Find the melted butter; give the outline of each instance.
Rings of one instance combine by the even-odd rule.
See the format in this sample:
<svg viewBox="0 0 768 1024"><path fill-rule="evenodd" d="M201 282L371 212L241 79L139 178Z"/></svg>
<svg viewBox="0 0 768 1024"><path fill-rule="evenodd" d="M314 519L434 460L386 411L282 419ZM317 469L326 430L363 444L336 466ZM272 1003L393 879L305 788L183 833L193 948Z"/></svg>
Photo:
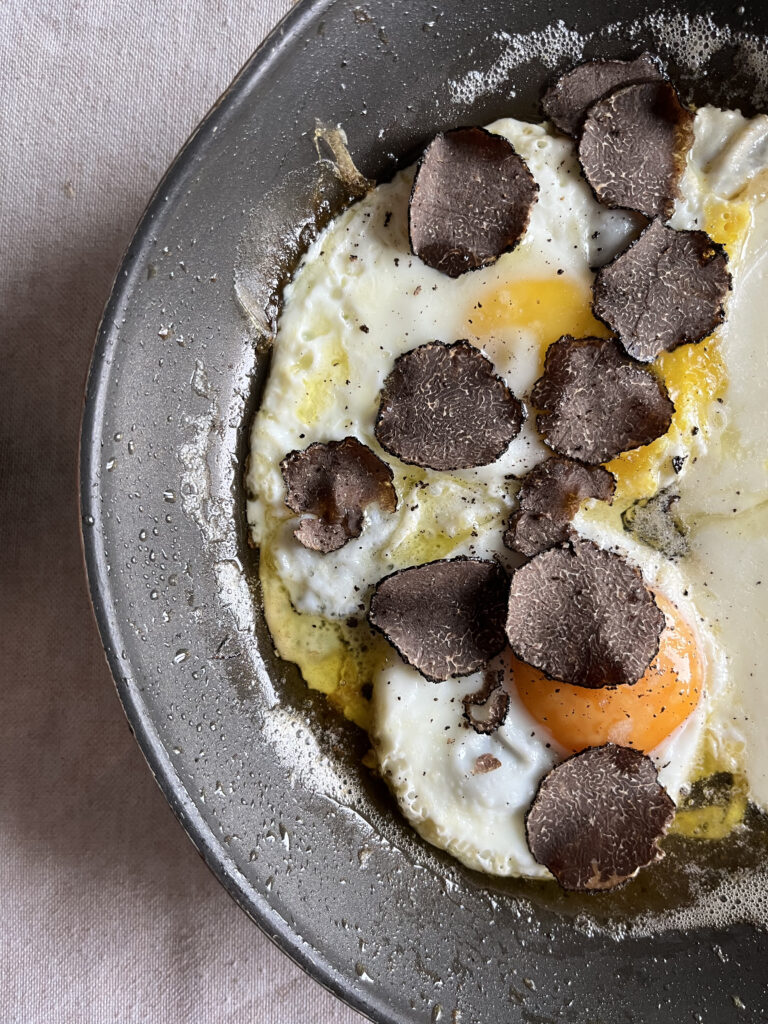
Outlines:
<svg viewBox="0 0 768 1024"><path fill-rule="evenodd" d="M296 389L299 396L297 412L302 422L308 426L314 423L331 407L339 392L349 378L349 360L346 350L338 339L324 344L321 359L317 357L311 346L291 368L296 380Z"/></svg>
<svg viewBox="0 0 768 1024"><path fill-rule="evenodd" d="M500 330L511 328L523 328L532 332L541 346L542 360L548 346L566 333L578 338L589 336L610 337L609 329L593 316L591 308L591 290L587 284L566 275L545 278L528 278L503 283L486 293L468 316L468 329L479 337L492 335Z"/></svg>
<svg viewBox="0 0 768 1024"><path fill-rule="evenodd" d="M748 786L746 778L739 774L733 774L731 783L716 790L712 786L705 790L704 802L699 806L695 805L679 807L670 829L672 833L694 839L717 840L725 839L745 819L748 803ZM721 750L712 733L708 732L705 736L698 756L696 768L691 780L693 784L707 782L721 772L728 772L733 765L743 759L743 752Z"/></svg>
<svg viewBox="0 0 768 1024"><path fill-rule="evenodd" d="M365 620L359 620L357 624L299 612L295 609L277 572L271 552L271 537L260 548L260 577L265 615L274 644L281 657L296 664L307 684L327 695L329 702L356 724L367 730L370 725L370 705L362 691L364 686L371 682L386 652L386 641L373 633Z"/></svg>
<svg viewBox="0 0 768 1024"><path fill-rule="evenodd" d="M401 497L401 505L409 511L403 527L394 537L392 547L384 553L387 560L398 569L449 557L459 546L464 545L481 531L502 527L505 510L496 508L495 502L490 509L487 495L484 488L450 476L411 469L396 481L396 488Z"/></svg>

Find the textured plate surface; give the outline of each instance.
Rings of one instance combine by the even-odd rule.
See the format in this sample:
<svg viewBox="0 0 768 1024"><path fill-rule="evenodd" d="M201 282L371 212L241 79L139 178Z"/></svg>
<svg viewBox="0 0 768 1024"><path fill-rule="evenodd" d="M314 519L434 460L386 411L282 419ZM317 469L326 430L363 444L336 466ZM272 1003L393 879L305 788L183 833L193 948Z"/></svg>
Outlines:
<svg viewBox="0 0 768 1024"><path fill-rule="evenodd" d="M258 608L257 556L246 544L242 474L249 426L269 361L263 334L274 312L273 291L319 223L341 207L345 192L314 147L315 120L345 127L352 153L364 175L384 180L412 157L437 130L511 114L533 117L542 82L583 54L622 55L646 47L669 59L688 96L751 106L765 103L763 43L768 8L709 10L692 3L661 15L635 1L621 5L619 25L607 5L577 3L363 2L320 0L299 4L243 71L179 156L153 199L121 268L99 335L88 385L81 467L83 530L92 593L105 647L127 715L157 780L198 848L231 894L291 956L350 1003L378 1021L507 1024L513 1022L736 1021L764 1019L766 934L747 924L722 925L717 913L689 914L695 880L660 867L605 903L559 896L548 886L502 883L474 874L420 841L398 818L384 789L358 766L366 738L334 718L273 651ZM713 871L704 880L731 901L740 890Z"/></svg>

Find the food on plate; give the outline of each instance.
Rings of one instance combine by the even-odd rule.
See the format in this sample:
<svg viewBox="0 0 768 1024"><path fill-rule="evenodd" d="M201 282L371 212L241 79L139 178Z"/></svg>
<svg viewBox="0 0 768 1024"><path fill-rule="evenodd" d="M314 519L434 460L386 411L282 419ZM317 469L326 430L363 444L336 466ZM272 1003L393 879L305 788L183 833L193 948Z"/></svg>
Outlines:
<svg viewBox="0 0 768 1024"><path fill-rule="evenodd" d="M596 101L619 87L645 81L662 80L663 76L659 63L651 54L644 53L632 60L592 60L580 64L559 77L543 95L541 105L544 115L561 131L577 139L588 111Z"/></svg>
<svg viewBox="0 0 768 1024"><path fill-rule="evenodd" d="M450 471L486 465L496 461L520 432L524 417L522 405L498 375L489 359L477 348L463 340L447 345L436 341L422 345L399 356L384 383L375 428L376 439L383 449L406 463L436 470Z"/></svg>
<svg viewBox="0 0 768 1024"><path fill-rule="evenodd" d="M302 451L291 452L282 461L280 466L286 488L285 503L291 511L302 515L294 535L301 544L310 549L326 552L334 551L362 532L364 508L376 501L384 511L395 512L397 497L392 483L393 473L384 461L353 436L339 442L315 443Z"/></svg>
<svg viewBox="0 0 768 1024"><path fill-rule="evenodd" d="M510 589L506 631L512 652L519 660L543 673L548 678L590 688L612 687L635 683L644 675L659 651L659 640L665 625L665 617L643 579L641 572L619 554L599 548L592 542L576 539L540 553L514 572Z"/></svg>
<svg viewBox="0 0 768 1024"><path fill-rule="evenodd" d="M654 219L637 241L598 272L595 282L593 310L616 334L626 352L640 362L650 362L664 351L671 351L683 344L700 342L724 320L726 297L731 285L725 248L703 231L679 231L665 226L660 219Z"/></svg>
<svg viewBox="0 0 768 1024"><path fill-rule="evenodd" d="M536 465L523 479L517 494L517 509L511 517L503 538L506 546L530 557L558 543L564 542L575 536L571 521L584 500L592 498L612 503L616 482L612 474L600 466L589 466L575 460L555 455Z"/></svg>
<svg viewBox="0 0 768 1024"><path fill-rule="evenodd" d="M417 832L470 867L496 874L558 880L565 888L600 892L616 887L659 858L665 831L716 840L741 826L747 802L768 811L768 759L762 734L768 700L757 683L768 670L763 591L768 584L768 380L762 370L768 263L768 119L709 107L687 110L648 54L629 62L590 62L566 73L544 98L554 124L503 119L485 128L440 133L419 162L369 192L320 233L287 286L268 380L252 432L247 484L250 534L258 546L265 615L278 652L370 736L377 768ZM730 778L727 802L710 800L706 779Z"/></svg>
<svg viewBox="0 0 768 1024"><path fill-rule="evenodd" d="M546 865L565 889L592 891L611 889L635 876L639 870L663 855L658 843L674 817L675 805L657 779L656 770L651 759L635 750L607 743L600 747L590 748L557 765L543 780L526 819L526 830L529 846L537 861Z"/></svg>
<svg viewBox="0 0 768 1024"><path fill-rule="evenodd" d="M543 375L535 382L530 395L531 403L541 411L537 416L537 427L548 445L557 453L595 465L607 462L624 452L643 447L665 434L669 429L675 408L664 382L624 355L616 340L590 337L578 339L565 335L547 348Z"/></svg>
<svg viewBox="0 0 768 1024"><path fill-rule="evenodd" d="M682 106L672 85L664 81L649 81L625 86L601 98L589 108L580 136L579 157L584 174L599 200L608 206L632 209L651 217L668 218L672 215L686 158L693 139L693 113Z"/></svg>
<svg viewBox="0 0 768 1024"><path fill-rule="evenodd" d="M511 251L519 242L527 227L531 209L537 198L538 186L525 163L504 136L471 126L439 134L426 149L418 165L410 198L408 218L411 249L425 264L453 277L492 263L503 253Z"/></svg>
<svg viewBox="0 0 768 1024"><path fill-rule="evenodd" d="M378 583L370 599L369 622L380 630L408 664L413 665L425 678L436 681L467 675L485 666L505 646L504 625L509 586L508 574L494 561L460 557L399 570Z"/></svg>

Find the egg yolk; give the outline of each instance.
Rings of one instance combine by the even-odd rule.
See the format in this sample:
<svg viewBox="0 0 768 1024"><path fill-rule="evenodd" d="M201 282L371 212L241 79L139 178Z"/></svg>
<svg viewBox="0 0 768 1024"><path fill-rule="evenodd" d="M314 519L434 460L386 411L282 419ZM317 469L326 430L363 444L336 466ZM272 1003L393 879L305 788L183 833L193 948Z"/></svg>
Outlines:
<svg viewBox="0 0 768 1024"><path fill-rule="evenodd" d="M702 687L702 668L693 630L676 607L658 593L654 595L665 616L666 624L660 639L659 653L642 678L636 684L594 689L549 680L538 670L512 657L512 667L514 684L524 705L533 716L547 728L561 745L574 751L611 742L633 747L644 752L652 750L692 713L698 702Z"/></svg>
<svg viewBox="0 0 768 1024"><path fill-rule="evenodd" d="M484 295L470 315L468 323L471 332L480 337L511 326L528 329L533 332L541 348L542 360L548 346L566 333L576 337L607 337L611 334L604 324L595 319L591 310L591 292L589 286L566 275L551 277L516 279L495 287Z"/></svg>

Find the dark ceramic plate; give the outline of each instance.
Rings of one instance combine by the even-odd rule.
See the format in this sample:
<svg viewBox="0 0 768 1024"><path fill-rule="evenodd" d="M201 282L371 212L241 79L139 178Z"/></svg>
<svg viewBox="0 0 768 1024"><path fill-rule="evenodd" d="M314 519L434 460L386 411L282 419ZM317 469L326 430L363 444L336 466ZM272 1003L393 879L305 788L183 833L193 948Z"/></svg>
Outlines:
<svg viewBox="0 0 768 1024"><path fill-rule="evenodd" d="M532 117L543 81L582 54L625 55L647 46L667 59L686 96L751 107L765 102L764 83L756 77L768 24L768 7L706 9L693 2L655 14L636 0L617 6L568 0L546 3L317 0L299 4L257 53L189 142L161 184L126 255L101 326L89 380L82 441L82 509L89 578L105 647L128 718L160 786L203 856L234 898L291 957L348 1002L380 1022L652 1022L765 1020L766 935L734 914L732 901L750 894L727 870L730 863L763 856L725 843L706 859L679 841L666 861L614 897L566 898L546 887L494 880L472 873L420 841L401 821L385 791L359 767L365 737L335 718L274 653L259 610L255 553L247 546L242 481L247 434L269 360L262 333L275 311L273 294L317 225L338 209L347 197L314 146L315 121L343 125L363 174L385 180L441 128L513 114ZM701 912L691 913L697 888L716 892Z"/></svg>

